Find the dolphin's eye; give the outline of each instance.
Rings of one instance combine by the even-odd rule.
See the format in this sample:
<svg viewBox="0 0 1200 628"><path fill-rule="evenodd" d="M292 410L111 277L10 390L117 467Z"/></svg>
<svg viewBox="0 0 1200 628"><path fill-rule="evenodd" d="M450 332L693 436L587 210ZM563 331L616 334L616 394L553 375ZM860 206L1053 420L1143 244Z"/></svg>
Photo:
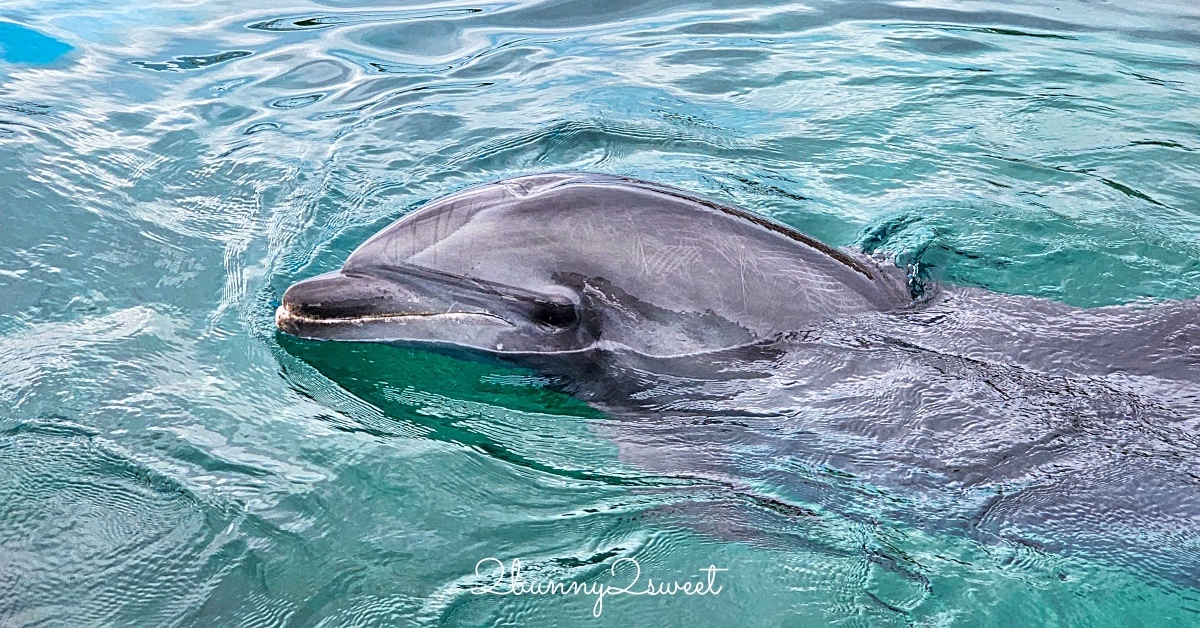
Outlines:
<svg viewBox="0 0 1200 628"><path fill-rule="evenodd" d="M530 318L536 323L543 326L561 328L569 327L577 322L577 313L574 304L543 302L537 302L530 313Z"/></svg>

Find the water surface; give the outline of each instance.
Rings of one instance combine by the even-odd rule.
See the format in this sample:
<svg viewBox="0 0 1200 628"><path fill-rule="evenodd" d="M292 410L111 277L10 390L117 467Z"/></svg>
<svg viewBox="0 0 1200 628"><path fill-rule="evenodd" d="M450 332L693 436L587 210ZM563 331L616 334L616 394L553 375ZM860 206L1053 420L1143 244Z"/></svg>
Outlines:
<svg viewBox="0 0 1200 628"><path fill-rule="evenodd" d="M1093 307L1200 295L1200 12L1188 2L938 3L529 2L394 4L349 0L266 2L8 0L0 10L0 549L0 623L18 625L829 625L1183 625L1200 623L1200 592L1172 570L1200 556L1195 527L1122 529L1146 555L1070 551L1071 538L1035 543L984 525L974 533L925 521L942 511L818 456L777 459L783 475L760 473L761 451L721 462L749 484L733 487L631 460L601 411L559 393L530 372L395 348L307 343L276 336L271 311L289 282L338 267L358 242L429 199L499 178L553 170L595 170L667 183L769 216L835 245L867 247L939 281ZM529 578L619 584L606 570L621 556L640 560L644 577L683 581L710 565L726 568L717 597L611 597L595 619L594 598L475 595L477 562L520 558ZM1193 431L1158 434L1191 483L1180 500L1200 491ZM1028 477L985 488L1016 491ZM1108 451L1122 461L1145 451Z"/></svg>

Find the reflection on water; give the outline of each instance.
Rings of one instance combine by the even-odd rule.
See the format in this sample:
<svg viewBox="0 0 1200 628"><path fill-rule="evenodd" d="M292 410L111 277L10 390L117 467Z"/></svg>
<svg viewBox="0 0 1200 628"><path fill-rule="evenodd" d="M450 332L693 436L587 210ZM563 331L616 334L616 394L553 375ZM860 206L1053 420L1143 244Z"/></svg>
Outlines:
<svg viewBox="0 0 1200 628"><path fill-rule="evenodd" d="M485 181L546 170L597 170L665 182L784 221L827 242L886 253L940 281L1088 306L1200 295L1199 14L1189 3L812 2L808 4L579 2L381 4L348 0L260 2L13 0L0 7L0 622L19 625L178 624L206 625L556 624L1195 624L1197 544L1194 364L1143 376L1082 364L1082 380L1038 379L984 355L975 362L919 356L896 346L847 346L833 330L781 358L747 357L738 367L767 376L718 400L683 386L677 413L665 419L576 400L533 371L385 347L316 346L275 336L271 311L290 281L337 267L361 240L426 200ZM730 568L717 598L612 599L594 620L591 599L471 596L477 560L519 558L539 580L603 579L614 556L637 557L647 575L678 580L709 564ZM1195 343L1185 319L1177 344ZM1002 438L955 441L963 433Z"/></svg>

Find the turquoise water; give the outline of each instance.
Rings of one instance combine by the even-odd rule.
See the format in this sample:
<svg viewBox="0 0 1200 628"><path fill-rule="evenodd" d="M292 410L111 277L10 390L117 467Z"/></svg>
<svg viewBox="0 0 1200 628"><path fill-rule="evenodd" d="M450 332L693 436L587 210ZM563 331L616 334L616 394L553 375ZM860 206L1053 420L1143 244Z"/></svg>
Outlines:
<svg viewBox="0 0 1200 628"><path fill-rule="evenodd" d="M815 462L808 473L827 490L808 501L788 486L754 486L775 501L741 502L710 483L650 473L629 460L604 433L605 416L525 371L389 347L310 343L277 336L271 313L289 282L338 267L358 242L429 199L498 178L551 170L595 170L664 182L769 216L833 244L867 246L944 282L1095 306L1200 295L1200 11L1185 2L940 3L936 2L782 4L581 2L395 5L349 0L289 3L8 0L0 9L0 622L7 625L962 625L1200 625L1200 591L1113 560L946 531L854 507L860 493L908 507L890 491ZM475 594L497 571L487 558L520 563L526 580L623 585L631 557L656 581L704 581L703 567L718 566L716 596L608 596L596 618L596 597Z"/></svg>

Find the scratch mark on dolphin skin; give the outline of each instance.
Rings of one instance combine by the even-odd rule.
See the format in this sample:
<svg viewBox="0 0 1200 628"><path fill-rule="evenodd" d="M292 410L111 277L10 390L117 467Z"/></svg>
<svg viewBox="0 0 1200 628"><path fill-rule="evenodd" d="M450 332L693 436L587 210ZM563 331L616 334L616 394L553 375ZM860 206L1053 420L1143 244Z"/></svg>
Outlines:
<svg viewBox="0 0 1200 628"><path fill-rule="evenodd" d="M630 224L633 230L635 248L638 258L640 269L642 274L650 274L650 266L647 260L639 222L635 219L630 219Z"/></svg>
<svg viewBox="0 0 1200 628"><path fill-rule="evenodd" d="M638 186L649 191L697 203L731 216L735 216L753 223L763 228L789 238L824 253L872 280L877 278L864 263L843 251L828 245L791 228L771 221L760 215L741 209L717 203L707 199L692 196L681 190L657 184L653 184L626 177L615 176L615 178Z"/></svg>
<svg viewBox="0 0 1200 628"><path fill-rule="evenodd" d="M741 244L738 261L739 267L739 272L741 280L741 286L744 311L749 311L746 274L746 248L744 242Z"/></svg>
<svg viewBox="0 0 1200 628"><path fill-rule="evenodd" d="M650 257L650 273L657 275L672 275L693 264L698 260L701 254L698 247L681 245L669 245L663 247Z"/></svg>

